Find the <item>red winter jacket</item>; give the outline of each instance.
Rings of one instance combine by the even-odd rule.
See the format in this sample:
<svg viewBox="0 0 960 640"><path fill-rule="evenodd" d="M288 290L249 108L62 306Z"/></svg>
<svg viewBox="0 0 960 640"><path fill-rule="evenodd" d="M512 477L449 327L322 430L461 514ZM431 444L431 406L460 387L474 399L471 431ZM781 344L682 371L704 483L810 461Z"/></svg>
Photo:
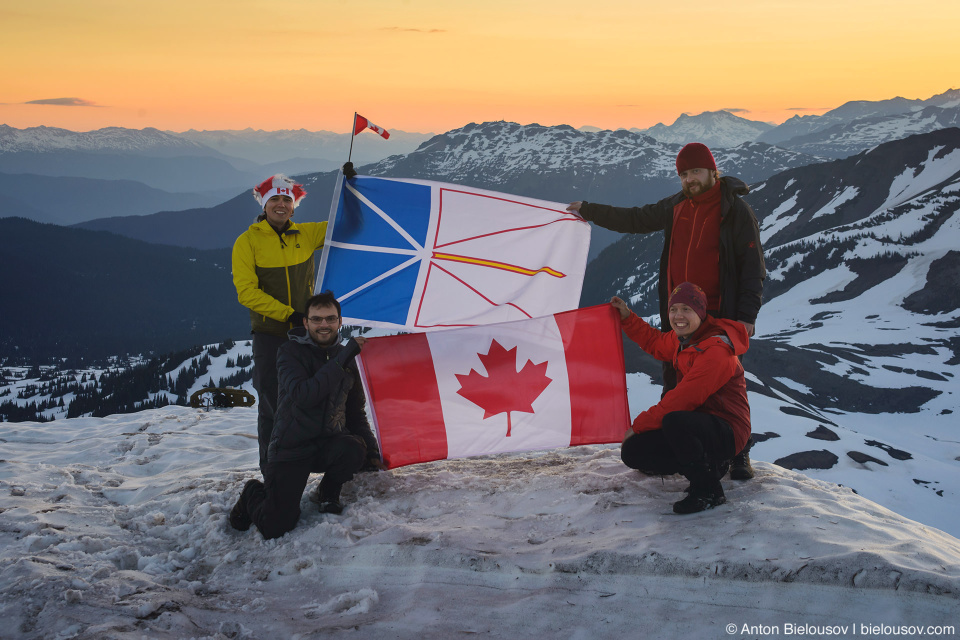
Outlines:
<svg viewBox="0 0 960 640"><path fill-rule="evenodd" d="M678 374L678 385L666 393L658 404L641 413L633 422L633 430L637 432L659 429L666 414L675 411L701 411L724 419L732 426L737 453L742 450L751 434L750 415L743 367L738 357L749 349L749 338L745 326L737 321L707 317L694 335L682 345L674 330L664 333L650 326L635 314L631 314L621 325L627 335L649 354L661 361L671 361Z"/></svg>

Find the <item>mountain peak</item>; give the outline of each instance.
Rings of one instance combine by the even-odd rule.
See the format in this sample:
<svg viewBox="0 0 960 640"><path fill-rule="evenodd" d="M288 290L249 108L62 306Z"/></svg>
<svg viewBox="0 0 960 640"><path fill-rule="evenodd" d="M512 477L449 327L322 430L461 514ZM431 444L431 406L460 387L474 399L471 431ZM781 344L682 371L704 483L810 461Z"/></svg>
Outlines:
<svg viewBox="0 0 960 640"><path fill-rule="evenodd" d="M704 112L696 115L681 114L672 125L667 126L660 123L641 132L662 142L684 144L694 141L702 142L710 147L733 147L745 142L754 140L763 133L773 128L771 124L745 119L726 110Z"/></svg>

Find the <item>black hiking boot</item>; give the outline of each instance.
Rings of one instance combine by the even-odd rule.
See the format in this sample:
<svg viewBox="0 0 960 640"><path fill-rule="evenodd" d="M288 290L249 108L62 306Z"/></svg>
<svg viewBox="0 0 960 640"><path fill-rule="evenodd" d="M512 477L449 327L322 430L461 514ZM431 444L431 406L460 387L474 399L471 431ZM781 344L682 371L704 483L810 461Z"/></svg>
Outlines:
<svg viewBox="0 0 960 640"><path fill-rule="evenodd" d="M325 473L323 478L314 491L311 492L309 496L310 501L317 504L319 512L324 513L340 514L344 510L340 500L340 494L342 485L336 486L334 482L329 480L329 476Z"/></svg>
<svg viewBox="0 0 960 640"><path fill-rule="evenodd" d="M699 512L715 507L725 502L725 497L720 479L726 471L728 466L728 461L709 461L702 459L701 461L687 465L683 469L683 473L690 481L690 485L687 490L688 496L673 504L673 511L678 514L687 514Z"/></svg>
<svg viewBox="0 0 960 640"><path fill-rule="evenodd" d="M732 462L728 460L723 460L711 464L712 473L716 478L718 480L722 479L727 473ZM684 488L682 492L689 494L693 485L692 483Z"/></svg>
<svg viewBox="0 0 960 640"><path fill-rule="evenodd" d="M684 498L673 505L673 511L678 514L688 514L700 512L720 505L726 502L724 493L718 482L719 490L705 490L692 488L689 494Z"/></svg>
<svg viewBox="0 0 960 640"><path fill-rule="evenodd" d="M229 515L229 522L232 527L239 531L247 531L250 527L252 522L247 509L247 500L252 490L263 485L256 479L247 481L237 501L233 507Z"/></svg>
<svg viewBox="0 0 960 640"><path fill-rule="evenodd" d="M730 478L733 480L745 480L752 479L755 474L750 461L749 452L753 444L753 440L751 437L741 452L732 459L730 467Z"/></svg>
<svg viewBox="0 0 960 640"><path fill-rule="evenodd" d="M338 515L342 513L344 508L340 502L335 500L324 500L318 503L318 511L322 513L329 513Z"/></svg>

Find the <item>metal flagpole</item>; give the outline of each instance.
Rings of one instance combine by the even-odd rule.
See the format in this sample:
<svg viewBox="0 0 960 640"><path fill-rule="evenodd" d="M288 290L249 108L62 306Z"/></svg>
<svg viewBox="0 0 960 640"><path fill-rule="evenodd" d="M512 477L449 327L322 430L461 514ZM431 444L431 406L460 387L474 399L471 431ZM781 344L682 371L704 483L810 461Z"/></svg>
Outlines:
<svg viewBox="0 0 960 640"><path fill-rule="evenodd" d="M350 162L352 157L352 152L353 142L355 137L356 127L357 112L354 112L353 124L351 128L351 136L350 147L348 155L348 162Z"/></svg>
<svg viewBox="0 0 960 640"><path fill-rule="evenodd" d="M343 170L341 166L337 173L335 187L333 192L330 210L328 215L325 239L321 252L321 257L317 272L314 289L314 293L320 293L320 287L327 263L334 225L340 199L343 182ZM350 149L348 155L348 163L352 155L352 150L357 114L357 112L354 112L353 127L350 132L351 138Z"/></svg>

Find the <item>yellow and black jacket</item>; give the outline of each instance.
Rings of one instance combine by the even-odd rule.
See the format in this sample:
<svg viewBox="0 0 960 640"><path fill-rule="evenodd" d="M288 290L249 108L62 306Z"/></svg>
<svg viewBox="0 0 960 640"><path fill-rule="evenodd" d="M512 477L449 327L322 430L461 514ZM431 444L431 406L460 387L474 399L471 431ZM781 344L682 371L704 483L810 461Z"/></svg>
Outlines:
<svg viewBox="0 0 960 640"><path fill-rule="evenodd" d="M315 273L314 266L314 252L323 245L327 222L295 224L291 222L282 233L278 233L265 219L254 224L235 241L232 254L232 270L239 303L250 309L252 331L284 337L291 326L287 320L294 311L302 312L306 302L313 293Z"/></svg>

